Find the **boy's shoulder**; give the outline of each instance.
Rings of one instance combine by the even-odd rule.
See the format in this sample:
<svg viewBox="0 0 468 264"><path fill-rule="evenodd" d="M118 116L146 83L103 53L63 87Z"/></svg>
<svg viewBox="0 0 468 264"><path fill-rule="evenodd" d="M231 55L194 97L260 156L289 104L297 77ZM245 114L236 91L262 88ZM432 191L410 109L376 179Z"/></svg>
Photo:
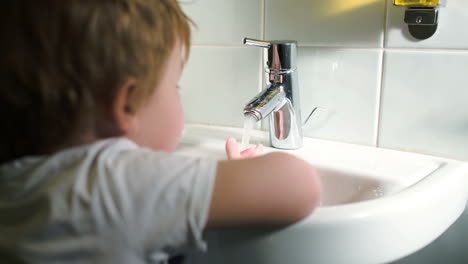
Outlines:
<svg viewBox="0 0 468 264"><path fill-rule="evenodd" d="M94 156L100 156L112 154L112 153L117 154L121 151L132 150L138 149L137 145L131 141L125 138L110 138L108 139L99 140L92 143L73 147L65 149L49 155L27 156L2 164L0 164L0 176L5 176L8 174L15 174L27 172L31 172L33 170L43 168L50 164L53 167L57 169L70 163L71 162L75 162L81 160L86 160L87 157Z"/></svg>
<svg viewBox="0 0 468 264"><path fill-rule="evenodd" d="M116 234L121 240L139 247L141 242L146 247L158 250L164 248L177 248L182 245L204 249L205 245L202 239L202 231L206 224L217 164L216 160L174 155L142 148L126 138L114 138L99 141L92 144L62 151L50 156L28 157L0 166L0 212L1 216L7 209L11 217L28 214L35 226L30 231L45 235L41 239L45 242L57 239L54 235L77 239L91 235L104 244L109 243L106 239L115 239ZM1 226L7 219L0 221L0 232L6 232L4 238L15 237L23 226L17 225ZM64 228L64 234L47 233L47 228ZM23 211L32 206L37 210ZM4 242L0 236L0 248ZM79 231L71 228L79 226Z"/></svg>
<svg viewBox="0 0 468 264"><path fill-rule="evenodd" d="M50 155L32 156L25 157L0 165L0 182L5 179L18 177L14 175L23 175L26 173L35 174L35 176L41 178L38 174L45 174L50 175L61 170L67 170L70 172L82 172L85 166L87 174L96 169L97 173L112 172L117 173L119 169L133 169L133 167L138 167L141 173L146 167L153 170L162 167L161 169L169 169L172 162L175 166L184 163L192 163L196 160L202 160L208 163L216 162L216 160L185 155L157 151L147 148L139 146L128 138L122 137L117 137L99 140L89 144L69 148ZM100 167L105 167L105 170L101 170Z"/></svg>

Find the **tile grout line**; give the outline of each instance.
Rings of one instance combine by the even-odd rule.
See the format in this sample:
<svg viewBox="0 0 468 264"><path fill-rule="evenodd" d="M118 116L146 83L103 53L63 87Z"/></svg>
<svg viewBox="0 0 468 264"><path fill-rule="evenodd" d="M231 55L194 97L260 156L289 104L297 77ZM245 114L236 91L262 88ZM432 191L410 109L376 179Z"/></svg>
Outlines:
<svg viewBox="0 0 468 264"><path fill-rule="evenodd" d="M266 1L268 0L261 0L262 5L261 8L261 24L262 22L261 29L261 39L264 40L265 40L266 34ZM263 86L263 65L264 57L263 59L264 53L265 52L261 52L259 67L259 84L257 92L259 92L262 90Z"/></svg>
<svg viewBox="0 0 468 264"><path fill-rule="evenodd" d="M385 2L384 15L383 40L381 56L381 63L380 76L378 76L379 82L378 80L377 101L377 107L376 116L377 120L375 130L374 129L375 135L375 147L380 147L381 126L382 120L382 115L383 93L384 80L385 70L385 59L387 42L388 25L389 13L388 5L388 1Z"/></svg>
<svg viewBox="0 0 468 264"><path fill-rule="evenodd" d="M261 29L261 38L264 39L265 39L266 31L266 1L268 0L261 0L262 5L261 10L261 24L262 22Z"/></svg>
<svg viewBox="0 0 468 264"><path fill-rule="evenodd" d="M370 47L348 46L324 46L304 45L300 45L297 47L301 48L305 48L328 49L334 49L357 50L373 50L396 51L402 51L425 52L460 52L468 52L468 49L460 48L422 48L424 47L419 48L397 47L397 48L375 47Z"/></svg>
<svg viewBox="0 0 468 264"><path fill-rule="evenodd" d="M377 91L377 112L376 110L377 120L375 130L376 134L375 139L375 147L381 147L380 140L381 136L382 120L382 113L383 109L382 107L383 103L383 99L385 76L385 68L386 52L387 51L383 50L381 56L381 66L379 80L379 85Z"/></svg>
<svg viewBox="0 0 468 264"><path fill-rule="evenodd" d="M261 0L262 5L261 10L261 24L262 22L261 29L261 39L265 41L266 35L266 7L267 3L265 2L268 0ZM263 74L263 70L264 54L266 54L262 51L260 56L259 57L260 61L259 66L259 83L257 92L260 93L263 89L263 78L264 80ZM263 126L263 122L258 122L257 127L258 130L262 130Z"/></svg>
<svg viewBox="0 0 468 264"><path fill-rule="evenodd" d="M388 32L389 16L388 1L392 1L391 0L387 0L386 2L385 0L384 14L383 37L383 43L382 47L385 51L387 44L387 36Z"/></svg>
<svg viewBox="0 0 468 264"><path fill-rule="evenodd" d="M458 49L452 48L454 49L446 48L393 48L371 47L365 47L343 46L323 46L303 45L299 45L298 48L305 48L328 49L332 49L355 50L370 50L397 51L420 52L439 52L458 53L462 53L467 52L468 54L468 49L456 48ZM214 44L210 45L204 44L193 44L192 47L197 48L238 48L245 47L242 45L233 44L231 45L218 45Z"/></svg>

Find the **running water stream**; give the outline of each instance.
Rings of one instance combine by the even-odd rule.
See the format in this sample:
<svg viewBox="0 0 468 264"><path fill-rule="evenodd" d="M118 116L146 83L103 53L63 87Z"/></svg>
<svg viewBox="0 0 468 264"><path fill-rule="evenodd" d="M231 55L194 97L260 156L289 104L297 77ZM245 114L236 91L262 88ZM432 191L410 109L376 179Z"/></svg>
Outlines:
<svg viewBox="0 0 468 264"><path fill-rule="evenodd" d="M244 150L248 148L250 143L250 139L252 130L255 125L257 121L255 117L251 115L245 115L244 118L244 126L242 140L241 146L241 150Z"/></svg>

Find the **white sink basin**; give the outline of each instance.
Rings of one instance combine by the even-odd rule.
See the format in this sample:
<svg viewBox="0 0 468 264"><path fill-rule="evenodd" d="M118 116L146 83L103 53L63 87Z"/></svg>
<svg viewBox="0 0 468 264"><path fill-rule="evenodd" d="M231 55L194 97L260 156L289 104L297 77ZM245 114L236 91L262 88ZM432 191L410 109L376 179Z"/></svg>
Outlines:
<svg viewBox="0 0 468 264"><path fill-rule="evenodd" d="M380 263L393 261L408 255L426 246L446 230L461 214L465 208L468 197L468 163L435 157L328 141L304 138L304 148L294 151L287 151L308 161L316 167L322 183L323 191L321 205L313 214L298 223L279 229L221 230L207 232L208 252L193 255L192 263L258 264L361 263ZM224 142L230 135L240 140L242 129L195 125L186 126L178 152L183 155L207 156L224 159ZM254 131L252 142L267 145L267 132ZM275 149L266 148L266 152L279 151Z"/></svg>

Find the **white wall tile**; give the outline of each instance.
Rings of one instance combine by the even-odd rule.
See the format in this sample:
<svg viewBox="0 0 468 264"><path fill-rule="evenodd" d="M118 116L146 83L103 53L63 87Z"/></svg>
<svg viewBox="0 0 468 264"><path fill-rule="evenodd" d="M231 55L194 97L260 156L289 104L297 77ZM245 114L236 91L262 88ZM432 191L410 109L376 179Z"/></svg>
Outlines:
<svg viewBox="0 0 468 264"><path fill-rule="evenodd" d="M200 123L242 127L243 125L243 107L260 89L260 75L261 49L245 47L239 48L234 47L230 48L224 47L194 47L191 51L191 56L180 83L180 91L185 114L186 122L193 123Z"/></svg>
<svg viewBox="0 0 468 264"><path fill-rule="evenodd" d="M287 39L298 40L299 45L326 46L379 47L383 47L383 33L385 17L385 2L381 0L324 0L320 1L308 0L266 0L266 39Z"/></svg>
<svg viewBox="0 0 468 264"><path fill-rule="evenodd" d="M468 24L468 0L447 0L447 7L440 8L438 29L434 35L428 39L424 40L417 40L412 37L408 31L408 26L404 22L404 14L406 7L393 6L393 0L387 0L388 9L388 18L386 44L387 47L402 48L447 48L468 49L468 31L466 27Z"/></svg>
<svg viewBox="0 0 468 264"><path fill-rule="evenodd" d="M263 20L262 15L263 5L263 1L259 0L194 0L190 3L182 3L181 6L190 18L194 21L197 26L193 31L194 38L193 39L194 44L213 45L241 45L243 37L261 38L262 24Z"/></svg>
<svg viewBox="0 0 468 264"><path fill-rule="evenodd" d="M382 60L382 50L350 49L308 48L300 48L299 53L298 63L303 121L313 108L318 107L326 110L317 111L307 125L304 134L310 136L375 146L377 133L377 124L379 97L379 90Z"/></svg>
<svg viewBox="0 0 468 264"><path fill-rule="evenodd" d="M395 51L386 51L385 59L380 138L380 146L385 147L432 154L468 160L468 150L467 146L468 138L468 52L426 51Z"/></svg>
<svg viewBox="0 0 468 264"><path fill-rule="evenodd" d="M462 73L468 64L466 53L447 50L424 52L420 49L414 49L414 53L401 50L394 50L395 47L416 48L445 48L468 49L468 31L458 32L468 20L468 0L448 0L447 7L441 9L440 28L433 38L423 41L412 41L404 31L408 27L403 22L404 8L392 6L393 0L324 0L320 1L294 0L234 1L194 0L181 5L198 25L191 59L182 82L182 95L187 122L206 123L233 126L242 126L242 106L258 92L263 75L261 71L261 49L241 48L241 39L246 36L262 39L263 16L265 7L266 39L293 39L299 41L299 70L303 119L314 106L326 109L318 112L306 127L304 135L368 145L374 145L377 139L378 112L381 81L385 8L388 12L386 45L387 56L384 85L386 91L383 102L380 138L381 146L454 157L468 157L462 143L466 141L466 130L467 122L461 110L461 92L454 84L442 91L433 87L447 86L452 80L465 81ZM432 95L430 107L424 106L425 96L429 90ZM448 106L457 107L452 117L443 109ZM411 74L416 74L421 81L407 80ZM437 72L436 76L430 79L425 76L428 71L431 77ZM441 141L434 141L432 137L441 137ZM435 63L434 70L426 67ZM438 120L428 124L427 119ZM430 88L422 89L419 83ZM409 126L413 132L405 132ZM455 94L455 100L448 94ZM407 77L402 81L401 74Z"/></svg>

